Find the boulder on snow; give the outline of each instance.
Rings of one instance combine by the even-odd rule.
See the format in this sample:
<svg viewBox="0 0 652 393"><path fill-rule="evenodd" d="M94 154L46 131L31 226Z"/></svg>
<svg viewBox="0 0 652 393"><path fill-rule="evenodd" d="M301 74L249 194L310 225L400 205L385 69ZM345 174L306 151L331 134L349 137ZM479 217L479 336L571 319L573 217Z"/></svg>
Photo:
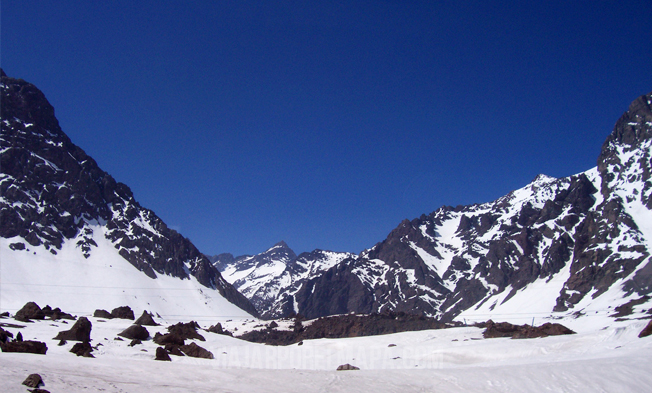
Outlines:
<svg viewBox="0 0 652 393"><path fill-rule="evenodd" d="M214 359L214 355L209 351L193 342L190 344L181 346L180 349L185 355L192 357L210 359Z"/></svg>
<svg viewBox="0 0 652 393"><path fill-rule="evenodd" d="M101 309L96 309L93 315L93 316L97 318L111 319L114 317L108 311Z"/></svg>
<svg viewBox="0 0 652 393"><path fill-rule="evenodd" d="M91 353L93 350L89 342L79 342L74 345L70 351L70 352L75 354L79 356L94 358L94 357Z"/></svg>
<svg viewBox="0 0 652 393"><path fill-rule="evenodd" d="M44 384L42 378L39 374L30 374L23 382L22 384L28 387L33 388L37 388L41 385Z"/></svg>
<svg viewBox="0 0 652 393"><path fill-rule="evenodd" d="M205 338L196 331L200 328L199 323L193 321L186 323L178 323L174 325L168 327L168 331L172 334L179 336L184 339L197 339L201 341L205 341Z"/></svg>
<svg viewBox="0 0 652 393"><path fill-rule="evenodd" d="M349 364L347 363L348 364L341 365L337 367L337 371L358 370L360 370L361 369L357 367Z"/></svg>
<svg viewBox="0 0 652 393"><path fill-rule="evenodd" d="M39 306L34 302L28 302L15 314L14 319L24 322L31 322L32 319L41 320L45 319L45 314Z"/></svg>
<svg viewBox="0 0 652 393"><path fill-rule="evenodd" d="M54 339L86 342L90 342L90 336L92 325L90 321L85 317L80 317L70 330L60 332Z"/></svg>
<svg viewBox="0 0 652 393"><path fill-rule="evenodd" d="M126 319L134 320L135 318L133 311L129 306L121 306L123 307L118 307L114 309L111 311L111 315L113 318Z"/></svg>
<svg viewBox="0 0 652 393"><path fill-rule="evenodd" d="M135 324L139 325L150 326L158 326L159 324L154 321L152 314L148 313L147 311L143 311L143 313L135 322Z"/></svg>
<svg viewBox="0 0 652 393"><path fill-rule="evenodd" d="M639 333L638 337L641 338L652 335L652 320L650 320L646 327Z"/></svg>
<svg viewBox="0 0 652 393"><path fill-rule="evenodd" d="M134 324L129 327L117 335L129 339L147 340L150 337L148 330L144 327L140 325Z"/></svg>
<svg viewBox="0 0 652 393"><path fill-rule="evenodd" d="M156 352L155 360L164 361L171 361L171 359L167 351L162 347L157 347Z"/></svg>
<svg viewBox="0 0 652 393"><path fill-rule="evenodd" d="M222 325L218 322L217 324L212 326L207 329L208 332L210 332L218 334L224 334L224 331Z"/></svg>
<svg viewBox="0 0 652 393"><path fill-rule="evenodd" d="M129 346L132 347L136 346L134 345L138 345L142 344L142 341L139 339L134 339L130 342Z"/></svg>
<svg viewBox="0 0 652 393"><path fill-rule="evenodd" d="M10 332L5 330L1 327L0 328L0 343L3 343L9 341L10 338L13 338L13 333Z"/></svg>
<svg viewBox="0 0 652 393"><path fill-rule="evenodd" d="M169 333L163 335L157 332L153 338L153 340L156 344L163 345L169 345L167 344L179 346L186 344L184 338L176 334Z"/></svg>
<svg viewBox="0 0 652 393"><path fill-rule="evenodd" d="M64 312L59 308L52 309L49 305L46 305L42 310L46 317L52 320L65 319L71 320L75 320L76 319L73 315Z"/></svg>
<svg viewBox="0 0 652 393"><path fill-rule="evenodd" d="M180 347L182 346L171 344L166 344L165 346L165 350L169 352L168 353L173 355L182 357L185 356L183 352L181 352Z"/></svg>
<svg viewBox="0 0 652 393"><path fill-rule="evenodd" d="M0 347L2 350L2 352L9 352L26 353L41 354L45 355L48 349L46 344L42 342L36 341L16 341L10 342L0 343Z"/></svg>

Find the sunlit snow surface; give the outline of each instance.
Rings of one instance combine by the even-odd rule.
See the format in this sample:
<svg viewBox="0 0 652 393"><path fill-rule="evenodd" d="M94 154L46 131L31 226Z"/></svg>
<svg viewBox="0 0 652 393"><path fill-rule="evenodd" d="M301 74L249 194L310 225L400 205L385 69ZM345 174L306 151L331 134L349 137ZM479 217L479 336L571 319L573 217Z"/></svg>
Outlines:
<svg viewBox="0 0 652 393"><path fill-rule="evenodd" d="M131 324L125 320L102 320L90 317L92 324L92 345L102 344L94 351L95 359L77 357L68 351L74 343L57 346L58 340L52 340L58 331L69 329L71 323L40 321L24 325L23 329L7 328L15 334L21 330L25 339L45 340L49 348L47 355L0 353L0 382L3 392L25 392L21 383L30 373L39 373L45 381L45 389L56 392L351 392L645 392L652 383L652 365L649 361L652 337L640 339L636 336L646 323L642 321L617 323L603 330L595 329L574 335L522 340L500 339L482 339L482 328L469 327L401 333L381 336L340 339L305 340L303 345L277 347L250 343L226 336L200 331L207 340L195 342L213 353L216 358L211 360L172 356L172 362L153 361L156 345L150 340L131 348L126 341L114 341L115 335ZM228 328L251 326L252 321L233 320L224 324ZM335 371L337 366L347 363L360 367L361 371ZM151 336L166 329L162 327L147 327ZM11 319L1 319L0 322L16 322Z"/></svg>
<svg viewBox="0 0 652 393"><path fill-rule="evenodd" d="M27 246L27 250L10 250L9 244L24 240L0 238L0 310L14 313L29 301L34 301L41 306L59 307L66 312L83 315L92 314L95 309L111 310L116 307L128 305L138 314L145 310L158 314L167 321L195 320L216 321L230 317L250 317L247 313L223 298L217 290L204 287L193 277L184 280L161 274L154 280L141 273L123 258L103 234L104 227L95 227L93 233L93 239L98 245L87 260L73 241L67 241L55 256L42 247Z"/></svg>

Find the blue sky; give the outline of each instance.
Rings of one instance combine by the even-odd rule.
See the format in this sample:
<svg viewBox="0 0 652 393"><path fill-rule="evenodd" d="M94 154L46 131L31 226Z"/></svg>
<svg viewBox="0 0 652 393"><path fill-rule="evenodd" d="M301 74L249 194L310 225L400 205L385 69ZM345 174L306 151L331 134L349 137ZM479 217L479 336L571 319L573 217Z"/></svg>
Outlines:
<svg viewBox="0 0 652 393"><path fill-rule="evenodd" d="M53 104L63 130L105 170L132 188L138 201L191 240L205 253L257 254L283 239L297 252L325 249L358 252L380 241L403 219L417 217L441 206L488 202L528 183L539 173L561 178L593 167L605 137L633 99L652 90L652 3L648 1L348 1L43 1L2 2L1 15L1 65L7 74L36 84Z"/></svg>

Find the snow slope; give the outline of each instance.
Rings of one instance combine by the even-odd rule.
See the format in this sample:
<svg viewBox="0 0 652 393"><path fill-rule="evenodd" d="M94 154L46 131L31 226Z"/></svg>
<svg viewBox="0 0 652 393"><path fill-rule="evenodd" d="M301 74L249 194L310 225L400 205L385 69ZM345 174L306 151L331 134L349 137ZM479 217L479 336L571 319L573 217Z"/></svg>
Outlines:
<svg viewBox="0 0 652 393"><path fill-rule="evenodd" d="M139 315L144 309L158 314L167 321L207 320L225 317L249 317L250 315L221 296L217 290L202 286L191 274L187 280L161 274L154 280L141 273L119 254L117 250L104 234L106 227L96 226L93 232L93 239L98 246L87 259L73 240L64 242L62 249L55 255L41 246L30 246L25 250L11 250L9 246L15 239L0 238L0 311L14 313L30 300L42 306L60 307L70 313L85 315L92 314L95 309L105 309L109 311L115 307L128 305Z"/></svg>
<svg viewBox="0 0 652 393"><path fill-rule="evenodd" d="M652 337L640 339L636 336L646 323L641 321L617 323L604 330L593 329L574 335L522 340L500 339L482 339L482 329L469 327L401 333L381 336L334 339L306 340L303 345L277 347L245 342L234 338L201 331L206 340L196 343L215 354L212 360L172 356L172 362L153 361L156 344L150 341L129 348L128 341L114 341L115 335L130 324L129 320L104 321L90 317L93 327L91 335L94 345L102 344L94 353L95 359L77 357L68 352L73 343L58 347L50 337L70 327L59 322L38 321L21 328L6 328L15 334L20 330L26 339L40 338L48 343L48 355L0 353L0 379L4 393L25 392L21 383L29 373L39 373L45 380L44 388L54 392L252 392L380 392L645 392L652 383L652 365L649 361ZM360 371L334 371L344 362L360 367ZM166 329L162 327L147 327L151 336ZM234 320L229 327L241 324ZM15 322L0 318L0 322Z"/></svg>

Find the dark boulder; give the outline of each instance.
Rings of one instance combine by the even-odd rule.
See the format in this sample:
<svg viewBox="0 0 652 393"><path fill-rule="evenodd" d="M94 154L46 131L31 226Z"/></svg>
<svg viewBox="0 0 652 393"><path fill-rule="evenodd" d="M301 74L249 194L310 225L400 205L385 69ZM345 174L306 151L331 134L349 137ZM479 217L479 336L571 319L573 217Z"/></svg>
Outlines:
<svg viewBox="0 0 652 393"><path fill-rule="evenodd" d="M156 351L156 355L155 360L164 361L171 361L171 359L167 351L162 347L157 347Z"/></svg>
<svg viewBox="0 0 652 393"><path fill-rule="evenodd" d="M358 370L360 370L361 369L357 367L349 364L347 363L348 364L341 365L337 367L337 371Z"/></svg>
<svg viewBox="0 0 652 393"><path fill-rule="evenodd" d="M192 342L191 344L182 346L180 348L183 353L188 356L192 357L210 359L215 359L212 353L204 348L203 348Z"/></svg>
<svg viewBox="0 0 652 393"><path fill-rule="evenodd" d="M133 311L129 306L124 306L113 309L111 312L111 317L116 318L134 320L135 318Z"/></svg>
<svg viewBox="0 0 652 393"><path fill-rule="evenodd" d="M652 335L652 319L643 330L639 333L638 337L641 338L646 337Z"/></svg>
<svg viewBox="0 0 652 393"><path fill-rule="evenodd" d="M5 330L0 327L0 343L3 343L9 341L10 338L13 338L13 333L10 332Z"/></svg>
<svg viewBox="0 0 652 393"><path fill-rule="evenodd" d="M33 388L38 388L41 384L42 386L43 382L42 377L38 374L30 374L23 382L22 384L28 387Z"/></svg>
<svg viewBox="0 0 652 393"><path fill-rule="evenodd" d="M168 326L168 331L172 334L178 335L184 339L197 339L201 341L205 341L205 338L197 332L200 327L198 323L193 321L186 323L178 323L169 327Z"/></svg>
<svg viewBox="0 0 652 393"><path fill-rule="evenodd" d="M85 317L80 317L70 330L60 332L54 339L76 341L86 342L90 342L90 336L92 325L90 321Z"/></svg>
<svg viewBox="0 0 652 393"><path fill-rule="evenodd" d="M2 350L2 352L11 352L26 353L41 354L45 355L48 349L46 344L42 342L34 341L25 341L19 342L15 341L11 342L0 343L0 347Z"/></svg>
<svg viewBox="0 0 652 393"><path fill-rule="evenodd" d="M75 354L79 356L94 358L92 354L93 349L90 344L89 342L81 342L75 344L70 351L70 352Z"/></svg>
<svg viewBox="0 0 652 393"><path fill-rule="evenodd" d="M184 338L176 334L169 333L163 335L157 332L153 338L153 340L156 344L163 345L168 345L168 344L180 346L185 344Z"/></svg>
<svg viewBox="0 0 652 393"><path fill-rule="evenodd" d="M182 357L185 356L183 352L180 351L181 346L172 344L166 344L165 346L165 350L169 352L168 353L173 355Z"/></svg>
<svg viewBox="0 0 652 393"><path fill-rule="evenodd" d="M135 322L135 324L139 325L150 326L158 326L159 324L154 321L152 314L148 313L147 311L143 311L143 313Z"/></svg>
<svg viewBox="0 0 652 393"><path fill-rule="evenodd" d="M93 315L93 316L97 318L111 319L114 317L108 311L101 309L96 309Z"/></svg>
<svg viewBox="0 0 652 393"><path fill-rule="evenodd" d="M220 323L216 323L218 324L212 326L207 329L208 332L210 332L218 334L224 334L224 331L222 326Z"/></svg>
<svg viewBox="0 0 652 393"><path fill-rule="evenodd" d="M129 346L132 347L136 346L134 345L138 345L142 344L142 341L139 339L134 339L130 342Z"/></svg>
<svg viewBox="0 0 652 393"><path fill-rule="evenodd" d="M42 310L46 317L52 320L66 319L70 320L74 320L76 318L72 315L64 312L59 308L52 309L49 305L46 305Z"/></svg>
<svg viewBox="0 0 652 393"><path fill-rule="evenodd" d="M128 339L132 339L144 340L148 339L150 335L149 334L148 330L144 327L140 325L134 324L129 327L117 335Z"/></svg>
<svg viewBox="0 0 652 393"><path fill-rule="evenodd" d="M24 341L23 340L23 337L21 332L17 332L19 333L16 336L16 337L15 341L20 342Z"/></svg>
<svg viewBox="0 0 652 393"><path fill-rule="evenodd" d="M14 319L24 322L29 322L33 319L37 320L41 320L45 319L45 314L39 306L34 302L27 302L15 315Z"/></svg>

